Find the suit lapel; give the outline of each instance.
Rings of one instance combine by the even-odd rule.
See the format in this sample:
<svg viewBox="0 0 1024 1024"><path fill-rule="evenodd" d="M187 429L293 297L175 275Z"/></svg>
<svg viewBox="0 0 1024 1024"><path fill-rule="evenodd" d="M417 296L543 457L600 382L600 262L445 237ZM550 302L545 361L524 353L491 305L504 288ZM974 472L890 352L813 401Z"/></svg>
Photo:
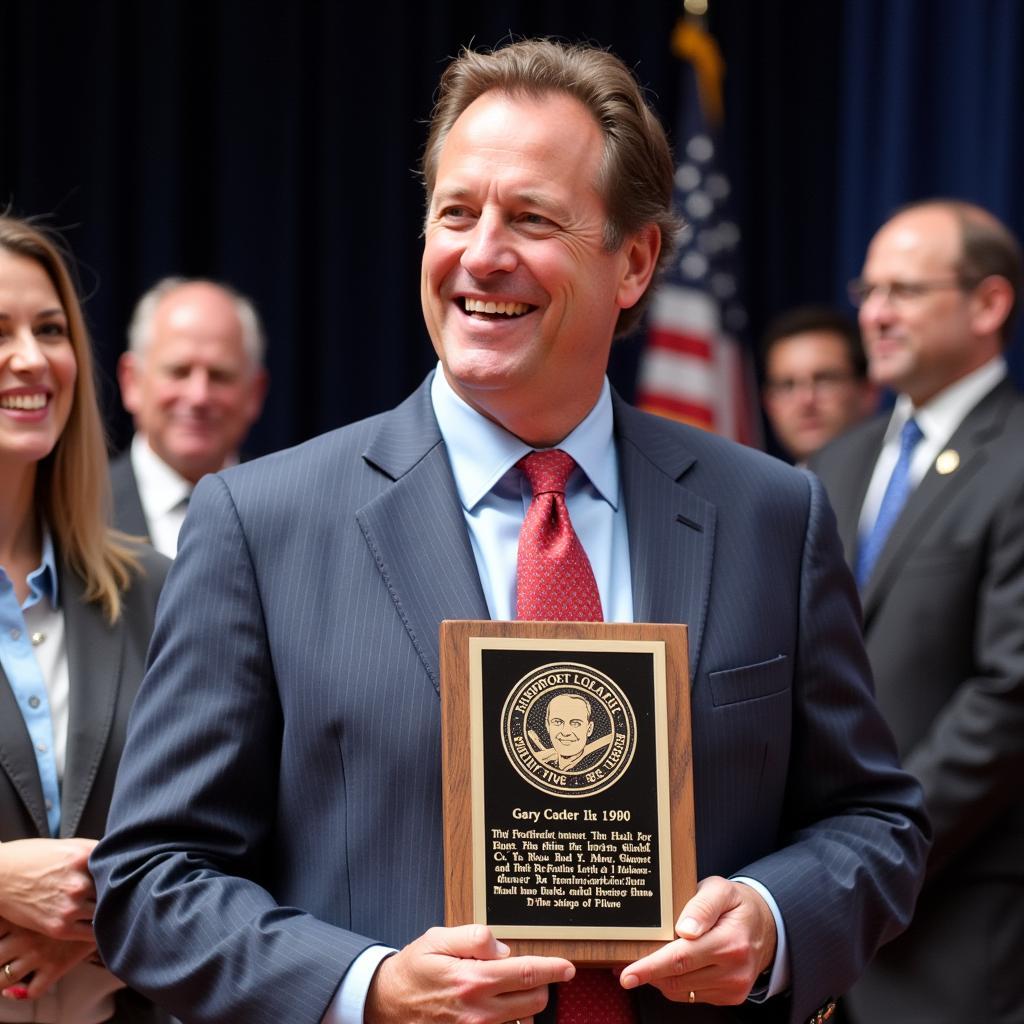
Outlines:
<svg viewBox="0 0 1024 1024"><path fill-rule="evenodd" d="M438 623L444 618L490 618L449 463L430 403L429 380L392 413L383 418L381 429L368 446L363 458L386 473L395 483L357 512L357 519L406 629L436 689L439 685ZM616 435L628 524L635 621L687 623L691 673L698 663L710 585L715 526L715 508L677 482L695 460L679 443L678 434L615 398Z"/></svg>
<svg viewBox="0 0 1024 1024"><path fill-rule="evenodd" d="M678 482L696 460L680 443L678 433L616 399L615 408L617 443L627 515L635 622L685 623L688 627L690 675L695 676L703 634L710 587L716 520L716 508Z"/></svg>
<svg viewBox="0 0 1024 1024"><path fill-rule="evenodd" d="M986 447L991 438L1000 432L1005 413L1006 398L1013 395L1012 386L1005 381L978 404L963 421L945 447L957 451L960 460L955 472L940 475L933 464L909 497L888 538L862 596L865 622L869 621L881 599L926 531L927 523L942 512L954 495L966 486L987 461Z"/></svg>
<svg viewBox="0 0 1024 1024"><path fill-rule="evenodd" d="M149 529L142 505L137 482L131 462L130 448L111 463L110 474L115 526L125 532L148 537Z"/></svg>
<svg viewBox="0 0 1024 1024"><path fill-rule="evenodd" d="M66 645L70 682L68 736L62 800L61 836L74 835L78 829L100 761L106 748L119 694L124 641L122 620L112 626L106 621L99 605L84 602L82 582L76 574L65 568L61 575L61 604L64 611Z"/></svg>
<svg viewBox="0 0 1024 1024"><path fill-rule="evenodd" d="M0 767L7 776L17 796L24 805L37 829L40 836L49 836L49 831L41 783L30 736L8 680L2 668L0 668Z"/></svg>
<svg viewBox="0 0 1024 1024"><path fill-rule="evenodd" d="M381 428L364 452L364 458L392 478L393 484L357 512L357 519L406 630L435 688L439 689L439 623L444 619L488 619L489 614L444 444L430 405L429 379L397 409L383 418Z"/></svg>

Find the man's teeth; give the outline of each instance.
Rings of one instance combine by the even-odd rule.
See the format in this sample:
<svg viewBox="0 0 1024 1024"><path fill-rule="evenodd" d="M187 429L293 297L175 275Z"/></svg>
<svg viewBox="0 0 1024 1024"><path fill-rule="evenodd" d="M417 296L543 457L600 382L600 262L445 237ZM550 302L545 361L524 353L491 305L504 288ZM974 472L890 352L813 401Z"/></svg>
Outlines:
<svg viewBox="0 0 1024 1024"><path fill-rule="evenodd" d="M45 394L40 393L31 395L10 395L0 397L0 408L12 409L29 411L41 409L46 405L47 399Z"/></svg>
<svg viewBox="0 0 1024 1024"><path fill-rule="evenodd" d="M486 301L467 297L464 301L466 313L473 313L499 314L511 316L523 315L529 311L530 306L524 303L516 302L502 302Z"/></svg>

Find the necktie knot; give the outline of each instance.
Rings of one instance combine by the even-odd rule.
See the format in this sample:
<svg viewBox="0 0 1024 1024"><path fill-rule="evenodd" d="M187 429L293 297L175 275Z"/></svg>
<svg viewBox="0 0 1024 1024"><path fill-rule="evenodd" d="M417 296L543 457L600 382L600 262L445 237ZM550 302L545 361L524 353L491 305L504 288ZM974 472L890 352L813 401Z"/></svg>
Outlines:
<svg viewBox="0 0 1024 1024"><path fill-rule="evenodd" d="M901 430L900 443L900 458L909 456L924 437L923 432L917 422L914 418L909 418Z"/></svg>
<svg viewBox="0 0 1024 1024"><path fill-rule="evenodd" d="M532 484L533 498L525 516L519 537L517 579L517 618L524 619L566 621L599 621L603 618L599 592L590 562L572 525L564 494L566 482L576 462L566 453L558 449L532 452L516 463Z"/></svg>
<svg viewBox="0 0 1024 1024"><path fill-rule="evenodd" d="M526 476L530 483L534 497L546 493L564 493L568 478L576 464L570 455L559 449L551 449L542 451L534 451L520 459L516 464Z"/></svg>

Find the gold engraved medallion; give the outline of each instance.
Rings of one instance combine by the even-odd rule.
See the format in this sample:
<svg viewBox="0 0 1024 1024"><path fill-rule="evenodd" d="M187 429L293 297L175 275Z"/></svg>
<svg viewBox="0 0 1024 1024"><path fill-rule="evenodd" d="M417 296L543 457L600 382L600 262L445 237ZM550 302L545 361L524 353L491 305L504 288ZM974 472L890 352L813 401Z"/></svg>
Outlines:
<svg viewBox="0 0 1024 1024"><path fill-rule="evenodd" d="M564 798L584 798L606 790L622 776L634 758L637 731L635 713L623 690L606 673L576 662L556 662L537 667L517 682L508 695L501 712L502 745L507 757L519 775L532 786L545 793Z"/></svg>

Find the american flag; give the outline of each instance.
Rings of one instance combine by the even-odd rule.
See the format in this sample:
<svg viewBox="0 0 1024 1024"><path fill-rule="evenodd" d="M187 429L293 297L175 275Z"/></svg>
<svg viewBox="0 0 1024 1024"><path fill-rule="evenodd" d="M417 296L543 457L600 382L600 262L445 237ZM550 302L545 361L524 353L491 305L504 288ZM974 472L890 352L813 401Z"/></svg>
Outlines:
<svg viewBox="0 0 1024 1024"><path fill-rule="evenodd" d="M761 444L760 419L756 402L756 385L749 351L739 341L748 321L740 296L737 273L740 230L730 215L730 184L718 165L717 130L721 122L721 58L715 42L696 19L681 18L672 37L673 52L680 58L680 122L676 135L675 208L685 223L679 249L653 298L647 326L647 345L641 359L636 398L641 408L695 425L748 444Z"/></svg>

